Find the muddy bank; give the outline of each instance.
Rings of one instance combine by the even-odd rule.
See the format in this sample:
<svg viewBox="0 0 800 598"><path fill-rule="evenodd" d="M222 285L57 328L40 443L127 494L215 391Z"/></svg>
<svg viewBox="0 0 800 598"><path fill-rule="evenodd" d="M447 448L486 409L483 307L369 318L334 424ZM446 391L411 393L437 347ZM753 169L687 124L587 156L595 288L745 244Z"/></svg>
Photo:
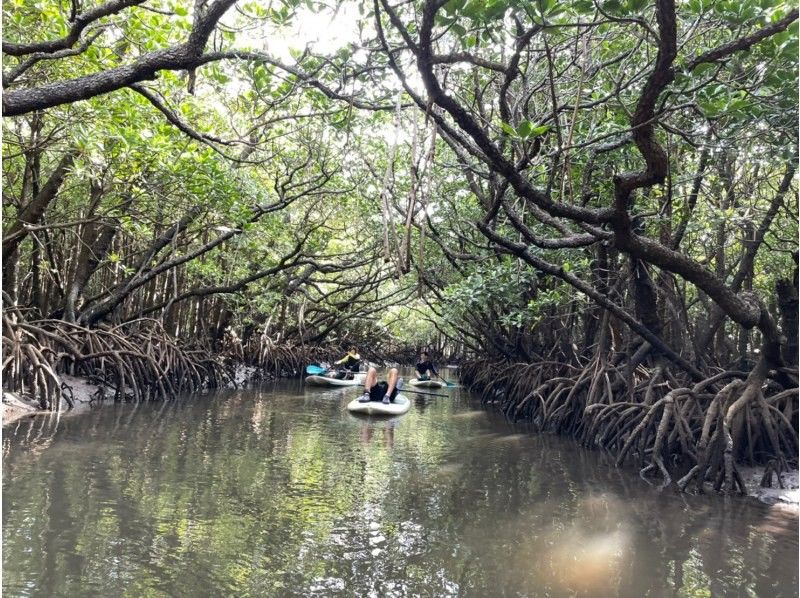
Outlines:
<svg viewBox="0 0 800 598"><path fill-rule="evenodd" d="M800 477L796 469L781 473L779 482L773 475L772 488L762 487L760 484L765 472L765 467L741 467L742 472L748 491L748 495L754 497L767 504L780 504L792 508L796 512L800 511Z"/></svg>
<svg viewBox="0 0 800 598"><path fill-rule="evenodd" d="M62 415L76 415L87 411L93 402L112 401L116 395L122 396L125 403L135 400L131 389L126 387L120 388L107 384L98 384L84 377L60 374L61 388L61 399L58 408L42 410L37 402L10 391L4 391L2 406L2 426L6 426L22 418L52 413L60 410ZM254 366L240 364L235 366L233 376L222 388L245 388L253 384L275 377ZM198 392L207 392L207 388Z"/></svg>
<svg viewBox="0 0 800 598"><path fill-rule="evenodd" d="M2 409L2 425L4 426L26 416L31 416L37 413L44 413L37 409L36 405L23 399L11 392L3 392Z"/></svg>

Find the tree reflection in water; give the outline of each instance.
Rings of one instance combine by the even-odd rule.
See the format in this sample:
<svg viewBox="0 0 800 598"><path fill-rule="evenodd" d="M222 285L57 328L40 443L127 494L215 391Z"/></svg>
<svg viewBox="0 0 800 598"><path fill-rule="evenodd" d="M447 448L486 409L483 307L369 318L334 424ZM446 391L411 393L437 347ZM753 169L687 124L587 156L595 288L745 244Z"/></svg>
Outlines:
<svg viewBox="0 0 800 598"><path fill-rule="evenodd" d="M37 418L4 430L3 589L10 595L356 595L360 596L645 595L795 595L797 584L797 516L746 500L726 500L713 496L684 496L646 486L633 470L617 469L600 452L584 450L568 440L530 433L474 406L465 396L436 400L397 419L357 418L343 408L351 396L345 392L307 392L281 385L268 391L235 392L161 404L111 405L79 417Z"/></svg>

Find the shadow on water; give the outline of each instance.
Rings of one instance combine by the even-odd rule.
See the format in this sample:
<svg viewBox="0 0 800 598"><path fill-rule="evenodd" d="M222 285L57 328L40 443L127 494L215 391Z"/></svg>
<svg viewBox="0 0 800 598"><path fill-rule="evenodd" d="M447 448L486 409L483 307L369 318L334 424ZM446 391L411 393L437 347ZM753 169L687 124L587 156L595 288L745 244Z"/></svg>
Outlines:
<svg viewBox="0 0 800 598"><path fill-rule="evenodd" d="M481 409L462 391L452 391L452 398L417 398L410 413L398 418L355 417L344 409L358 389L308 389L293 383L281 383L258 390L227 392L158 404L109 405L79 417L40 417L4 429L3 530L3 590L8 596L163 595L536 596L797 595L797 517L753 501L657 492L628 470L616 469L607 457L556 437L535 434Z"/></svg>

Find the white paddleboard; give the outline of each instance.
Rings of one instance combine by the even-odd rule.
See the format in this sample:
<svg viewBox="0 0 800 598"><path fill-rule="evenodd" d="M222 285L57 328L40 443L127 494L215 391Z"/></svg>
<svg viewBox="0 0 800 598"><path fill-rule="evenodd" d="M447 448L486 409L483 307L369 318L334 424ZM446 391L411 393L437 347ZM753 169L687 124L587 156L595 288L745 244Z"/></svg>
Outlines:
<svg viewBox="0 0 800 598"><path fill-rule="evenodd" d="M317 375L313 375L305 377L305 382L312 385L337 387L338 386L350 387L363 385L366 377L366 373L356 373L352 379L340 379Z"/></svg>
<svg viewBox="0 0 800 598"><path fill-rule="evenodd" d="M409 399L402 394L398 394L393 403L385 404L380 401L359 402L357 398L353 400L346 406L348 410L355 413L363 413L373 415L400 415L406 413L410 408L411 403Z"/></svg>

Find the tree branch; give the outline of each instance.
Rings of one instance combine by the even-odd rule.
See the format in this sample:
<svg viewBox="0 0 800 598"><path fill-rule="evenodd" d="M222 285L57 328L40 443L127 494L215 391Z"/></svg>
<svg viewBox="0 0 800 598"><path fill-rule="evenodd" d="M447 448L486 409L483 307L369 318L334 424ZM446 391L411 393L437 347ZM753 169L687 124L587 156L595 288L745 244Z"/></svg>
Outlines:
<svg viewBox="0 0 800 598"><path fill-rule="evenodd" d="M691 71L699 65L705 63L711 63L720 61L734 53L739 51L748 49L760 41L787 29L794 21L798 19L798 9L795 8L780 20L759 30L752 34L717 47L697 56L684 65L684 70Z"/></svg>
<svg viewBox="0 0 800 598"><path fill-rule="evenodd" d="M76 16L68 33L65 37L55 40L25 44L2 41L2 50L5 54L18 57L36 53L52 53L71 48L78 40L83 30L94 21L120 12L126 8L142 4L148 0L111 0L111 1Z"/></svg>
<svg viewBox="0 0 800 598"><path fill-rule="evenodd" d="M3 94L3 116L13 116L87 99L126 87L141 81L155 79L159 70L191 69L203 63L201 59L206 43L218 20L237 0L216 0L206 11L195 20L195 26L186 42L163 50L147 53L131 64L114 68L69 80L61 81L27 89L7 91Z"/></svg>

